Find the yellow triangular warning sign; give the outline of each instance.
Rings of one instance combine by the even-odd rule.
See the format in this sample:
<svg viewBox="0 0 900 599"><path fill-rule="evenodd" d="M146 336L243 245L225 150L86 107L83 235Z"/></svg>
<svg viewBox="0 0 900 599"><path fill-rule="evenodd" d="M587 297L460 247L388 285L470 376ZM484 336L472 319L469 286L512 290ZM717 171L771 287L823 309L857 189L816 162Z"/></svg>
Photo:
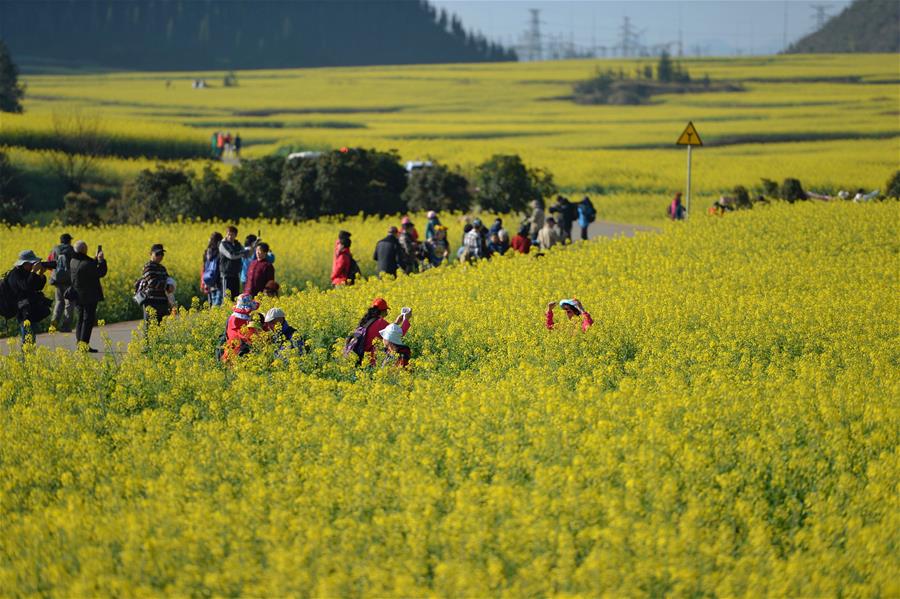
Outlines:
<svg viewBox="0 0 900 599"><path fill-rule="evenodd" d="M678 139L676 143L677 145L700 146L704 145L697 131L692 122L689 122L684 131Z"/></svg>

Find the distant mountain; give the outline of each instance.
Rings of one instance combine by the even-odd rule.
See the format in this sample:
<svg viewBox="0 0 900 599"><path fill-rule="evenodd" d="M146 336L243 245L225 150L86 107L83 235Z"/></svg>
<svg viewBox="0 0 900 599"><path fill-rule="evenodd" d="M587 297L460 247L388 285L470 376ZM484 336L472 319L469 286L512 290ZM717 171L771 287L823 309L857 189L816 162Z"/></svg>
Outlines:
<svg viewBox="0 0 900 599"><path fill-rule="evenodd" d="M17 62L23 65L93 66L125 69L168 70L236 69L496 61L516 60L515 52L466 30L456 16L451 17L422 0L128 0L0 0L0 38L5 40Z"/></svg>
<svg viewBox="0 0 900 599"><path fill-rule="evenodd" d="M839 14L831 19L819 30L801 39L789 47L786 53L900 53L900 2L896 0L856 0Z"/></svg>

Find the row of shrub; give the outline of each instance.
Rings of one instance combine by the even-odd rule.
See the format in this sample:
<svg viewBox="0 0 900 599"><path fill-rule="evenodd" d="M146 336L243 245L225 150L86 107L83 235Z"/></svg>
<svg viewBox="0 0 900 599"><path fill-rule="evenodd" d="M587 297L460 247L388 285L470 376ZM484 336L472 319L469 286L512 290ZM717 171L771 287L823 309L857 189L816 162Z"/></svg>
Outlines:
<svg viewBox="0 0 900 599"><path fill-rule="evenodd" d="M729 207L737 209L747 209L752 208L754 204L768 202L772 200L781 200L791 203L824 197L808 193L803 187L802 182L795 178L785 178L781 184L763 177L760 184L754 188L753 192L743 185L737 185L731 191L729 197ZM876 196L880 199L900 199L900 171L895 171L886 183L884 191ZM856 192L848 195L847 199L854 196Z"/></svg>
<svg viewBox="0 0 900 599"><path fill-rule="evenodd" d="M397 153L363 149L343 149L305 158L288 158L276 156L245 160L224 179L210 163L199 173L182 165L162 165L141 171L104 209L87 193L71 193L66 196L62 219L67 224L85 224L102 221L117 223L139 223L156 220L170 221L181 218L232 219L258 216L299 220L342 214L389 214L426 209L467 211L476 201L482 209L497 212L523 211L532 200L546 198L557 191L551 174L546 170L527 167L518 155L495 155L477 167L471 180L458 171L436 162L407 174Z"/></svg>

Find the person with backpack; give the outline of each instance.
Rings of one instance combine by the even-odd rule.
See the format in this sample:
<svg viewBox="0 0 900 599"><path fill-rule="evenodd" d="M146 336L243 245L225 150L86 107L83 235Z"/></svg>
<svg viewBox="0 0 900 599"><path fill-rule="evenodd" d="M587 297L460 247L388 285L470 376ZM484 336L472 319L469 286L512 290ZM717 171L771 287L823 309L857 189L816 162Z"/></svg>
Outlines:
<svg viewBox="0 0 900 599"><path fill-rule="evenodd" d="M419 246L413 224L407 220L402 226L399 234L398 239L402 252L400 265L406 274L410 274L419 270Z"/></svg>
<svg viewBox="0 0 900 599"><path fill-rule="evenodd" d="M253 312L259 308L260 304L254 300L252 296L243 294L238 297L232 313L227 322L222 345L220 359L227 362L233 357L245 355L251 351L253 339L262 329L253 317Z"/></svg>
<svg viewBox="0 0 900 599"><path fill-rule="evenodd" d="M581 240L588 240L588 232L590 224L596 220L596 211L589 197L588 196L584 196L577 206L578 214L578 221L581 231Z"/></svg>
<svg viewBox="0 0 900 599"><path fill-rule="evenodd" d="M20 252L14 266L0 282L0 313L5 319L15 316L18 322L22 342L34 341L32 326L49 316L51 301L42 294L48 278L43 273L53 265L41 261L31 249Z"/></svg>
<svg viewBox="0 0 900 599"><path fill-rule="evenodd" d="M56 267L50 275L49 282L55 288L54 301L51 322L54 327L61 332L69 332L72 328L74 309L74 303L66 297L66 293L71 283L69 265L75 252L71 244L72 236L67 233L60 235L60 243L53 248L49 254L48 261L56 263Z"/></svg>
<svg viewBox="0 0 900 599"><path fill-rule="evenodd" d="M255 246L256 257L251 263L247 273L247 278L244 290L244 294L254 297L263 291L267 283L275 279L275 269L271 262L268 261L269 247L267 243L261 242Z"/></svg>
<svg viewBox="0 0 900 599"><path fill-rule="evenodd" d="M373 254L373 258L376 262L379 275L383 274L396 275L398 268L400 268L402 259L402 250L398 238L398 229L392 225L388 230L388 235L377 243Z"/></svg>
<svg viewBox="0 0 900 599"><path fill-rule="evenodd" d="M169 275L166 268L161 264L166 252L162 244L154 244L151 248L149 261L144 265L141 276L136 283L136 290L135 299L143 309L145 323L149 323L151 318L155 318L156 322L160 323L165 315L169 313L168 284Z"/></svg>
<svg viewBox="0 0 900 599"><path fill-rule="evenodd" d="M223 303L223 291L219 257L219 246L224 237L219 232L215 232L211 235L208 246L204 252L201 274L200 288L202 293L206 294L210 307L219 306Z"/></svg>
<svg viewBox="0 0 900 599"><path fill-rule="evenodd" d="M223 297L226 290L233 301L240 295L241 289L240 277L243 266L243 258L250 253L237 240L237 227L229 226L226 230L225 238L219 243L219 267L222 280Z"/></svg>
<svg viewBox="0 0 900 599"><path fill-rule="evenodd" d="M337 287L344 285L353 285L356 276L359 274L359 266L353 258L350 248L352 244L351 239L351 234L346 231L340 231L335 246L331 278L332 286Z"/></svg>
<svg viewBox="0 0 900 599"><path fill-rule="evenodd" d="M386 300L380 297L375 299L370 307L360 320L358 326L348 338L345 345L344 356L355 354L357 358L357 365L361 365L365 355L369 354L369 366L376 366L376 358L373 342L390 323L384 319L390 310ZM405 317L400 325L401 335L405 335L409 328L409 319L411 315L411 310L404 312Z"/></svg>
<svg viewBox="0 0 900 599"><path fill-rule="evenodd" d="M558 195L556 204L550 207L549 212L558 214L557 220L561 236L561 241L567 240L571 241L571 232L572 226L578 215L577 207L569 201L565 196Z"/></svg>
<svg viewBox="0 0 900 599"><path fill-rule="evenodd" d="M574 298L570 299L563 299L558 302L559 307L563 309L569 320L577 317L581 317L581 328L584 333L592 326L593 320L591 316L586 310L579 300ZM547 307L546 318L546 329L553 330L555 325L553 309L557 304L557 302L550 302Z"/></svg>
<svg viewBox="0 0 900 599"><path fill-rule="evenodd" d="M99 302L104 301L104 296L100 279L106 276L108 269L103 251L99 247L95 259L87 255L88 247L85 241L77 241L74 246L75 253L71 261L71 287L74 292L74 300L77 306L78 320L76 331L76 341L79 345L83 342L89 353L98 353L96 349L90 347L91 334L97 320L97 307Z"/></svg>

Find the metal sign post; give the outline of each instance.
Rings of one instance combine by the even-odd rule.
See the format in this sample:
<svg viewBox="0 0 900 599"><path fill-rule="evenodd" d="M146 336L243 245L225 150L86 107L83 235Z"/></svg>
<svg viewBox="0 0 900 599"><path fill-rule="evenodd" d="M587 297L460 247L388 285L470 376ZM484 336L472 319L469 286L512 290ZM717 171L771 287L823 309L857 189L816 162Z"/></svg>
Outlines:
<svg viewBox="0 0 900 599"><path fill-rule="evenodd" d="M691 196L691 168L692 146L703 146L702 141L692 122L689 122L684 131L678 139L676 145L683 145L687 146L687 174L686 195L685 216L690 216Z"/></svg>

